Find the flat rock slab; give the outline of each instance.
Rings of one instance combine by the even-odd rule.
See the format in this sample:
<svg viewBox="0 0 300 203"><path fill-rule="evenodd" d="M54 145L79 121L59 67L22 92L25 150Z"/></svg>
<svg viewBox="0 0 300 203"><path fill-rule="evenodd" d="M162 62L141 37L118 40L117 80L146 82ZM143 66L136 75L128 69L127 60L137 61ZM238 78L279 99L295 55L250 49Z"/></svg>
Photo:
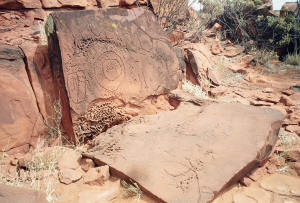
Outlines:
<svg viewBox="0 0 300 203"><path fill-rule="evenodd" d="M100 163L108 164L112 170L120 174L124 174L141 185L147 191L151 193L163 202L177 203L188 202L207 202L213 199L218 192L237 181L248 172L266 159L270 154L276 141L283 115L278 111L267 108L261 108L239 104L211 104L200 107L189 103L182 103L176 110L149 116L139 116L121 125L114 127L103 133L97 138L95 147L87 155Z"/></svg>
<svg viewBox="0 0 300 203"><path fill-rule="evenodd" d="M50 56L53 68L62 74L56 74L61 84L61 88L65 86L71 107L77 115L85 113L89 105L96 100L107 100L118 99L125 103L138 104L150 96L165 94L177 87L179 80L179 63L175 53L169 42L168 38L156 20L155 16L149 11L139 8L129 10L116 8L111 8L107 9L79 11L71 12L55 12L50 15L47 26L49 37Z"/></svg>

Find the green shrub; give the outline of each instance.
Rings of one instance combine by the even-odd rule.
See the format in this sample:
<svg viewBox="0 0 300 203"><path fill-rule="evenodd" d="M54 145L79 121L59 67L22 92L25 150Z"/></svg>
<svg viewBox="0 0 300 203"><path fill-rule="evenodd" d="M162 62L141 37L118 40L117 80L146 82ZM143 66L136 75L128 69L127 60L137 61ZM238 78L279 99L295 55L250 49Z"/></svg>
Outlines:
<svg viewBox="0 0 300 203"><path fill-rule="evenodd" d="M272 51L276 50L282 56L290 52L298 51L298 44L300 44L300 19L291 13L286 13L280 17L270 12L270 8L260 0L217 0L213 1L207 0L199 0L204 6L203 12L209 16L208 25L213 25L216 21L223 26L222 36L226 39L229 39L234 42L242 45L249 51L254 48Z"/></svg>

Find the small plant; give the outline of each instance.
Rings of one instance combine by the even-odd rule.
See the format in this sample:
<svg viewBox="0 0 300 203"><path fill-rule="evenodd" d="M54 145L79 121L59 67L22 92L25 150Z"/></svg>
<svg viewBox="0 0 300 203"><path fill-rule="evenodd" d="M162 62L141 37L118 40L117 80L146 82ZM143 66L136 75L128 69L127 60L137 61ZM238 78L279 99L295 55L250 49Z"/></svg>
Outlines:
<svg viewBox="0 0 300 203"><path fill-rule="evenodd" d="M267 66L270 60L273 59L278 59L278 57L277 53L271 50L266 49L262 49L252 48L251 53L252 53L254 57L254 62L255 60L256 64L258 64Z"/></svg>
<svg viewBox="0 0 300 203"><path fill-rule="evenodd" d="M48 135L48 139L52 139L51 140L58 138L59 140L60 146L62 146L62 131L61 127L62 113L62 109L61 105L60 100L59 100L55 102L53 106L54 114L52 117L48 118L45 124L47 128Z"/></svg>
<svg viewBox="0 0 300 203"><path fill-rule="evenodd" d="M297 144L297 135L293 134L288 134L284 132L285 133L280 134L279 137L282 144L287 146L291 146Z"/></svg>
<svg viewBox="0 0 300 203"><path fill-rule="evenodd" d="M159 0L156 13L158 19L162 26L163 27L164 27L167 32L171 32L173 30L179 25L183 23L186 10L187 6L187 0Z"/></svg>
<svg viewBox="0 0 300 203"><path fill-rule="evenodd" d="M142 194L142 190L139 188L138 184L134 182L131 179L130 182L132 183L128 183L124 180L122 180L121 183L124 188L124 196L128 197L132 196L136 196L136 199L139 200L140 200Z"/></svg>
<svg viewBox="0 0 300 203"><path fill-rule="evenodd" d="M298 66L300 66L300 55L295 53L291 54L288 54L285 59L284 62L289 65Z"/></svg>
<svg viewBox="0 0 300 203"><path fill-rule="evenodd" d="M47 201L51 203L56 201L57 197L55 193L55 185L57 182L57 178L58 172L57 167L57 162L59 158L62 153L66 148L57 146L52 148L48 148L51 150L45 150L45 148L41 142L38 142L36 148L31 152L32 156L30 160L25 160L25 168L20 168L16 174L9 175L5 174L1 167L6 167L1 165L0 166L0 183L20 187L36 190L40 191L45 192Z"/></svg>
<svg viewBox="0 0 300 203"><path fill-rule="evenodd" d="M185 81L182 85L182 89L187 92L201 99L208 99L207 93L203 91L201 87L197 85L195 85L188 81Z"/></svg>

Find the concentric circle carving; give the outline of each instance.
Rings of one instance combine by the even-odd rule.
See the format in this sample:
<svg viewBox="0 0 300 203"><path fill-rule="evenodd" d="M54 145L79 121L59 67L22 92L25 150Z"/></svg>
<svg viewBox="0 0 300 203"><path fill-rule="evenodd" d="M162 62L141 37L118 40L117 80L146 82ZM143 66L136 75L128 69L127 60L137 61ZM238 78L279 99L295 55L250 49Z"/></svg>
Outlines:
<svg viewBox="0 0 300 203"><path fill-rule="evenodd" d="M99 56L99 61L95 67L95 71L97 83L102 87L108 90L109 91L113 91L117 90L122 81L122 80L124 76L124 69L125 71L124 63L121 57L116 53L112 51L108 51L106 52L105 52Z"/></svg>

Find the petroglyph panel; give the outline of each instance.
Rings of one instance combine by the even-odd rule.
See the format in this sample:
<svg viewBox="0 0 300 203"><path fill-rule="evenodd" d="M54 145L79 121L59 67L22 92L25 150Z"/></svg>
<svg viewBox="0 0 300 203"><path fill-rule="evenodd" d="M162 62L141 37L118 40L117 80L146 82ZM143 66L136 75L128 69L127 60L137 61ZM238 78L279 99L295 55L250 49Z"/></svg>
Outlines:
<svg viewBox="0 0 300 203"><path fill-rule="evenodd" d="M51 14L54 24L54 31L52 35L53 41L57 40L60 50L52 50L52 52L59 52L57 55L61 57L59 64L60 68L63 73L64 81L71 107L76 113L81 114L85 112L92 101L99 99L117 98L127 103L132 103L137 104L152 95L161 95L177 87L179 79L179 69L178 60L165 34L157 22L153 14L148 11L139 8L130 10L112 8L93 11L59 12Z"/></svg>
<svg viewBox="0 0 300 203"><path fill-rule="evenodd" d="M280 123L284 117L280 112L272 109L260 108L239 104L207 104L200 107L189 103L182 103L176 110L161 112L155 115L138 116L125 123L109 129L94 140L95 146L88 151L88 155L97 163L107 164L111 167L111 171L119 171L115 174L125 174L132 180L161 200L156 202L181 203L204 203L209 202L222 190L237 182L242 177L267 159L276 142Z"/></svg>

